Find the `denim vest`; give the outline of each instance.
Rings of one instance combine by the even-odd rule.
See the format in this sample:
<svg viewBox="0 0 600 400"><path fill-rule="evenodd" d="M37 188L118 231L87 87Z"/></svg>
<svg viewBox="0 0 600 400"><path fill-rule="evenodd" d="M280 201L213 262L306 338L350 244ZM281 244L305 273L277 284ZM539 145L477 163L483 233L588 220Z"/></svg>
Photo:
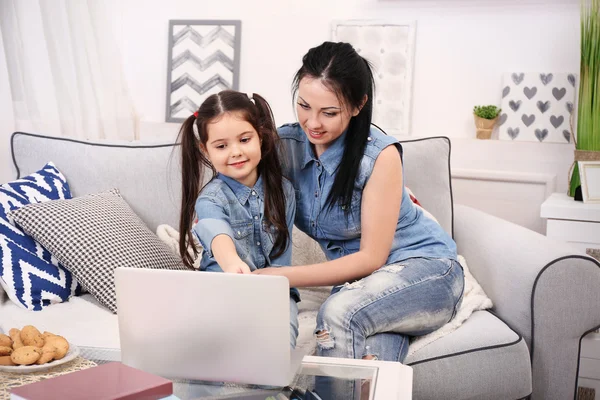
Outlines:
<svg viewBox="0 0 600 400"><path fill-rule="evenodd" d="M396 145L402 157L402 147L396 139L385 134L377 128L372 127L360 165L348 214L337 204L330 208L326 205L326 200L331 190L344 150L345 131L317 160L311 145L299 123L281 125L278 131L284 145L285 154L280 158L285 161L284 174L294 185L296 200L296 226L319 243L326 256L330 260L357 252L360 248L362 193L367 182L372 173L376 159L383 149L390 145ZM419 257L457 259L455 242L441 227L438 223L424 214L422 210L411 201L407 190L403 189L401 206L391 250L386 264L397 263L410 258Z"/></svg>
<svg viewBox="0 0 600 400"><path fill-rule="evenodd" d="M219 234L225 234L232 238L237 252L241 259L249 266L252 271L259 268L270 267L290 266L292 261L292 246L291 241L295 209L295 199L293 187L289 181L284 178L283 187L286 203L286 219L290 240L284 252L279 257L272 257L275 233L273 226L267 226L264 220L264 193L262 177L259 177L254 187L250 188L229 177L219 174L204 187L195 204L195 210L198 221L192 231L204 248L200 264L201 271L223 272L214 257L211 247L212 240ZM299 295L296 289L292 288L291 295L299 302Z"/></svg>

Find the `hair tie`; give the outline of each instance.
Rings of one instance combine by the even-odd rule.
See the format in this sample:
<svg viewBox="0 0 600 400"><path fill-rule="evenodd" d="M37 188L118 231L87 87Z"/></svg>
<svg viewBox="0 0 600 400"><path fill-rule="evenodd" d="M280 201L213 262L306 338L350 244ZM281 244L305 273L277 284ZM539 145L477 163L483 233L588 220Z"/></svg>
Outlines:
<svg viewBox="0 0 600 400"><path fill-rule="evenodd" d="M256 105L256 103L253 97L253 94L249 93L247 93L247 96L250 101L255 105Z"/></svg>
<svg viewBox="0 0 600 400"><path fill-rule="evenodd" d="M192 124L192 128L194 136L197 141L200 141L200 137L197 125L197 121L195 119ZM193 116L197 119L199 114L198 111L193 112Z"/></svg>

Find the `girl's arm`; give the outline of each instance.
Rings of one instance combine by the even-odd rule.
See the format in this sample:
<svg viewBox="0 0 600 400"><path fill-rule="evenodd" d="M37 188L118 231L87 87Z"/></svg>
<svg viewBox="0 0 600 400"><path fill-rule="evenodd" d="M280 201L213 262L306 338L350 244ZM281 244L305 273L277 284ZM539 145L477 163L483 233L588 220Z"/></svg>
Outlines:
<svg viewBox="0 0 600 400"><path fill-rule="evenodd" d="M361 239L359 251L332 261L316 264L283 268L271 268L254 271L261 274L285 275L290 281L290 286L320 286L340 284L365 277L385 264L389 256L401 206L403 185L402 174L402 165L399 152L395 146L389 146L380 153L375 163L373 172L363 191L361 214Z"/></svg>
<svg viewBox="0 0 600 400"><path fill-rule="evenodd" d="M233 241L231 237L225 234L219 234L212 240L211 247L215 259L223 271L230 273L240 273L247 274L251 273L249 266L239 257Z"/></svg>
<svg viewBox="0 0 600 400"><path fill-rule="evenodd" d="M201 243L208 256L214 258L224 272L243 273L250 273L249 267L238 255L232 238L234 235L229 222L229 217L224 211L221 205L210 199L205 197L201 197L196 201L195 209L198 221L194 228Z"/></svg>

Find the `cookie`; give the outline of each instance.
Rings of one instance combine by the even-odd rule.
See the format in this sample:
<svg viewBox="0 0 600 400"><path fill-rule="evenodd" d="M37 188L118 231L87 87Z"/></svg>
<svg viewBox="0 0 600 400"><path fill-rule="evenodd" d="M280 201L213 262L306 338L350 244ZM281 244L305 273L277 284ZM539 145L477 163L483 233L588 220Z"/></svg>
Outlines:
<svg viewBox="0 0 600 400"><path fill-rule="evenodd" d="M45 339L50 336L56 336L55 334L47 331L44 331L42 335L44 339Z"/></svg>
<svg viewBox="0 0 600 400"><path fill-rule="evenodd" d="M30 365L36 362L41 356L41 349L37 347L33 346L23 346L13 351L10 357L13 363L20 365Z"/></svg>
<svg viewBox="0 0 600 400"><path fill-rule="evenodd" d="M13 351L12 347L4 346L0 346L0 356L9 356Z"/></svg>
<svg viewBox="0 0 600 400"><path fill-rule="evenodd" d="M9 332L10 338L11 338L13 342L12 346L14 350L24 346L24 345L20 337L20 330L15 328L11 328Z"/></svg>
<svg viewBox="0 0 600 400"><path fill-rule="evenodd" d="M46 343L42 348L42 354L40 358L36 361L36 364L44 364L53 360L57 352L56 347L51 343Z"/></svg>
<svg viewBox="0 0 600 400"><path fill-rule="evenodd" d="M44 339L38 329L31 325L27 325L22 329L20 333L20 337L22 341L25 346L33 346L41 348L44 346Z"/></svg>
<svg viewBox="0 0 600 400"><path fill-rule="evenodd" d="M65 356L69 349L69 345L67 340L64 337L55 335L56 336L48 336L46 339L46 344L52 344L56 349L56 353L54 359L57 360L61 359Z"/></svg>
<svg viewBox="0 0 600 400"><path fill-rule="evenodd" d="M12 347L12 340L9 336L2 334L0 334L0 346Z"/></svg>
<svg viewBox="0 0 600 400"><path fill-rule="evenodd" d="M13 366L17 365L12 361L11 356L0 356L0 366Z"/></svg>

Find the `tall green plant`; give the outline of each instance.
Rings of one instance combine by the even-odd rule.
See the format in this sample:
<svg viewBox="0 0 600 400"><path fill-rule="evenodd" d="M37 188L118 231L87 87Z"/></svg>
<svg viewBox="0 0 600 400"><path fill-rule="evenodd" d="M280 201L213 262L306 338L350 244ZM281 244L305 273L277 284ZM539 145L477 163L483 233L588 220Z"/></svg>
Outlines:
<svg viewBox="0 0 600 400"><path fill-rule="evenodd" d="M576 148L580 150L600 151L600 0L582 0L581 7L581 58L577 132L577 143ZM575 190L580 184L580 178L577 164L575 163L569 191L570 196L574 196Z"/></svg>

